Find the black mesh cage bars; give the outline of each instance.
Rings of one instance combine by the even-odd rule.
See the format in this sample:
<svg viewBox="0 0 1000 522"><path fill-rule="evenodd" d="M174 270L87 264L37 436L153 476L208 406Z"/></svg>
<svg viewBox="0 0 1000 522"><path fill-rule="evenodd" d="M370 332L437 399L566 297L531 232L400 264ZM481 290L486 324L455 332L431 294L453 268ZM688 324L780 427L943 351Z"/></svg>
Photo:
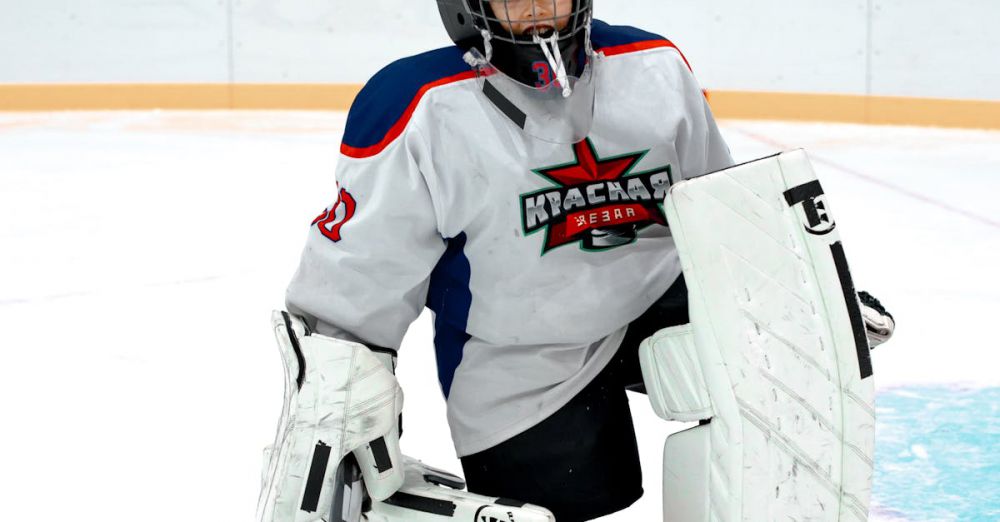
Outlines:
<svg viewBox="0 0 1000 522"><path fill-rule="evenodd" d="M483 40L483 30L488 31L490 39L516 44L535 44L534 34L516 35L503 30L501 23L530 22L536 24L546 24L557 28L561 19L568 19L566 27L559 31L558 38L560 42L574 38L587 29L592 11L592 0L570 0L572 5L569 13L559 13L557 7L561 0L437 0L442 19L451 39L461 47L468 48Z"/></svg>

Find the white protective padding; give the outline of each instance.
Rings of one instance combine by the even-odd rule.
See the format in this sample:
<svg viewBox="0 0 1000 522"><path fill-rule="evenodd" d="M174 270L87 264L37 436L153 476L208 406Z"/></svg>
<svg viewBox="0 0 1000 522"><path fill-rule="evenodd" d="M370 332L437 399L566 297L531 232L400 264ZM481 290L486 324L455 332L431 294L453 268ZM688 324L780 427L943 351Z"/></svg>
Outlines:
<svg viewBox="0 0 1000 522"><path fill-rule="evenodd" d="M709 425L701 425L676 433L669 437L670 444L665 444L663 458L663 470L665 483L669 482L671 490L669 495L664 495L664 521L698 521L709 520L709 494L710 489L709 476L711 452L710 447Z"/></svg>
<svg viewBox="0 0 1000 522"><path fill-rule="evenodd" d="M398 442L397 419L402 410L402 392L392 372L366 347L360 344L309 333L303 322L284 312L274 312L272 322L285 370L285 392L283 408L274 445L266 455L267 459L263 485L258 504L258 522L303 522L330 521L337 466L345 456L354 451L360 462L368 461L374 469L373 441L377 441L378 459L381 469L365 473L366 488L373 497L386 498L403 484L403 461Z"/></svg>
<svg viewBox="0 0 1000 522"><path fill-rule="evenodd" d="M712 418L712 410L708 392L700 367L691 324L662 329L640 344L640 363L644 372L644 381L649 399L656 414L662 418L673 421L696 421ZM654 344L656 349L642 348Z"/></svg>
<svg viewBox="0 0 1000 522"><path fill-rule="evenodd" d="M689 413L710 407L711 422L669 437L665 445L664 504L665 520L704 521L867 521L873 468L875 413L870 356L859 306L836 227L820 185L803 151L793 151L678 183L670 191L665 206L689 291L690 329L655 336L640 349L644 378L657 412L668 419L690 419ZM704 405L696 390L701 381L706 387L709 403ZM694 349L696 365L686 357Z"/></svg>
<svg viewBox="0 0 1000 522"><path fill-rule="evenodd" d="M389 499L373 502L370 510L363 514L362 521L370 522L556 522L554 515L548 510L540 506L518 502L514 500L480 495L462 490L464 483L461 478L427 466L417 460L405 457L405 481L403 487Z"/></svg>

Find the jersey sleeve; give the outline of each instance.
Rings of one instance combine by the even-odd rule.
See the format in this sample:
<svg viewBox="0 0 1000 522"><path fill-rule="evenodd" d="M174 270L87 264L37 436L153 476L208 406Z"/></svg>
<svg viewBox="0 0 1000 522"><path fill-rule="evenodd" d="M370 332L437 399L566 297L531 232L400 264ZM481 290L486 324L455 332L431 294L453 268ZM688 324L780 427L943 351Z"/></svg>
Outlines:
<svg viewBox="0 0 1000 522"><path fill-rule="evenodd" d="M720 132L704 92L682 55L674 48L671 52L677 56L672 66L677 68L681 79L681 86L685 109L685 124L678 134L677 143L681 164L682 177L685 179L727 168L735 164L729 149Z"/></svg>
<svg viewBox="0 0 1000 522"><path fill-rule="evenodd" d="M431 272L447 247L440 234L433 199L420 167L421 157L426 154L424 143L415 129L409 129L388 147L372 157L356 158L342 155L336 171L337 185L336 201L313 221L298 268L286 292L286 305L290 311L304 316L321 333L380 347L398 349L406 329L424 308Z"/></svg>

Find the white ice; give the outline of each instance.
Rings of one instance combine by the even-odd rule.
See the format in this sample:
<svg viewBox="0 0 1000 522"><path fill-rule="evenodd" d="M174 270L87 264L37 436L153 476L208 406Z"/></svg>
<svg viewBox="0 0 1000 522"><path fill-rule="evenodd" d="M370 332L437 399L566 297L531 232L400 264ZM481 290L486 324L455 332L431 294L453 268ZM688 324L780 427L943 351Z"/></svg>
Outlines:
<svg viewBox="0 0 1000 522"><path fill-rule="evenodd" d="M0 114L0 304L2 428L0 432L0 519L22 522L65 519L159 522L252 520L259 480L260 449L271 440L281 401L281 368L268 325L270 310L282 306L284 288L295 267L309 222L334 199L334 170L345 114L317 112L153 112ZM858 286L876 294L897 318L898 336L873 354L879 387L919 383L1000 384L995 326L1000 308L1000 205L1000 132L729 121L721 125L737 159L745 160L800 146L809 150L833 207ZM424 315L410 330L401 353L399 376L406 393L404 451L437 466L458 471L436 380L429 319ZM660 520L660 452L665 435L682 427L658 420L642 396L631 397L643 461L645 496L627 511L601 519L611 522Z"/></svg>

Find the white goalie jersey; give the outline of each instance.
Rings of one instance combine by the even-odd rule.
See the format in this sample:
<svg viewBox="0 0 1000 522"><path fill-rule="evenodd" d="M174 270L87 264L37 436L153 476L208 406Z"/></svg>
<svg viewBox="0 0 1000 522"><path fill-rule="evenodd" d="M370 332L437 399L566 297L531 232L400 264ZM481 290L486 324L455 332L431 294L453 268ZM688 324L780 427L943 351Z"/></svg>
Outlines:
<svg viewBox="0 0 1000 522"><path fill-rule="evenodd" d="M593 71L596 93L593 124L586 138L574 144L550 143L528 137L484 97L481 87L456 46L397 61L376 75L363 90L351 109L338 163L335 202L316 218L287 296L288 309L315 321L319 333L331 332L374 346L397 349L408 326L426 306L433 310L438 377L447 400L449 421L459 456L485 450L528 429L558 410L602 370L618 348L628 323L637 318L675 281L681 270L662 204L669 187L679 180L730 166L732 161L699 86L680 52L666 39L638 30L594 21L592 39L597 56Z"/></svg>

